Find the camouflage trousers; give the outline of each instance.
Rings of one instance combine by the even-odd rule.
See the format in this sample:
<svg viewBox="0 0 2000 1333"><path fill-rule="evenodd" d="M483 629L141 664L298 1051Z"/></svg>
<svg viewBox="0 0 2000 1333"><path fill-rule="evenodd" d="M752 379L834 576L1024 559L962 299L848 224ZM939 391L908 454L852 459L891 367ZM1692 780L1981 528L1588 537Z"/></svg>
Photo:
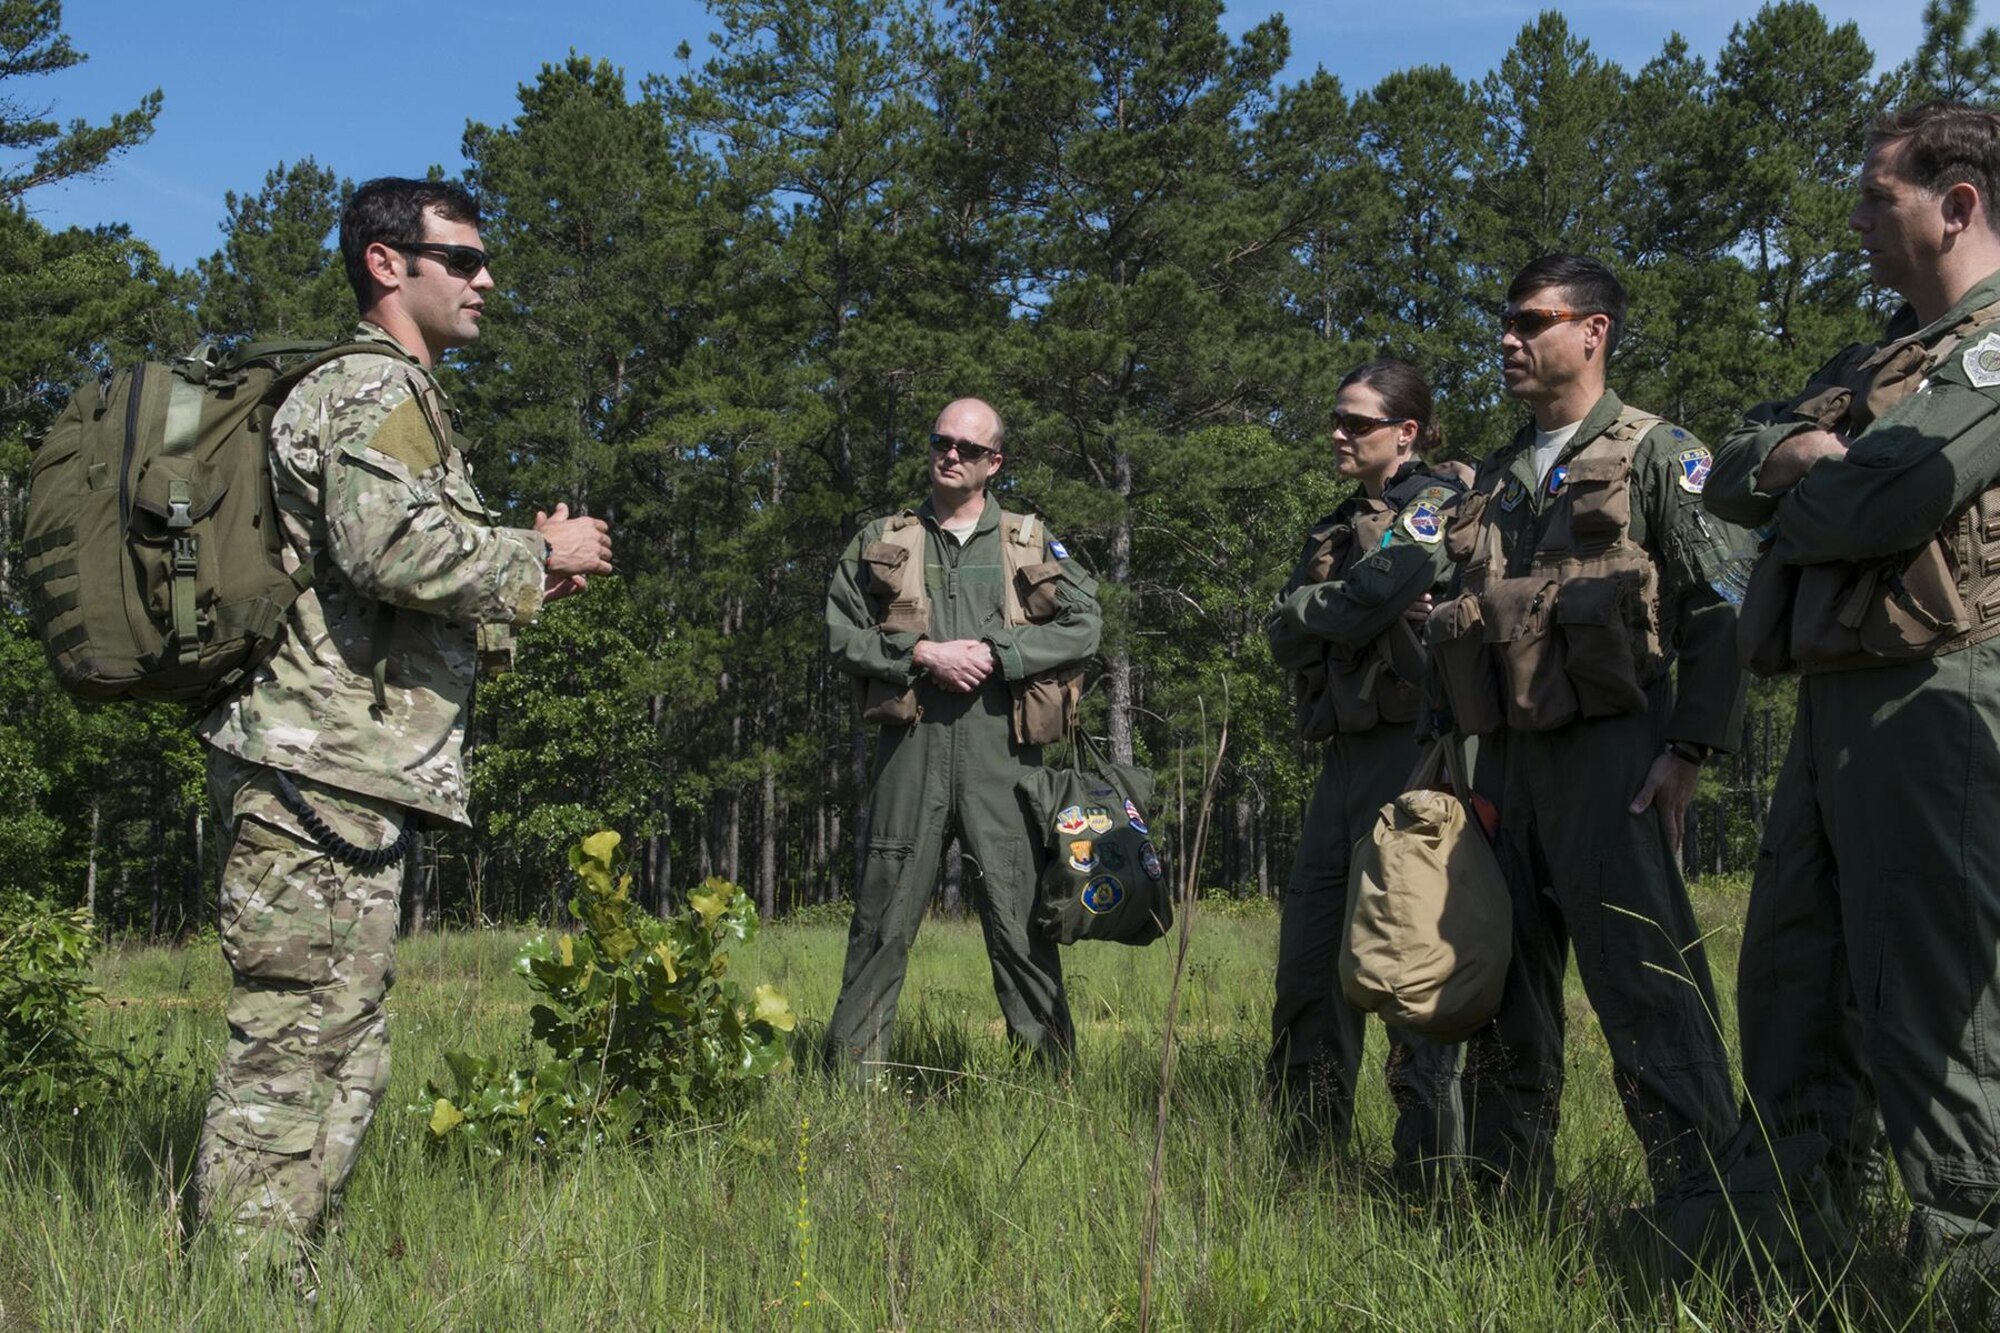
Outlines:
<svg viewBox="0 0 2000 1333"><path fill-rule="evenodd" d="M234 981L227 1006L228 1044L205 1116L198 1157L198 1191L203 1221L229 1243L240 1260L287 1261L317 1234L353 1169L359 1147L389 1080L389 1049L384 1001L394 974L393 947L400 909L401 864L365 872L336 862L319 849L280 801L272 772L211 749L208 777L224 837L232 837L219 895L219 930ZM392 843L407 812L390 803L296 778L301 794L340 836L364 848Z"/></svg>

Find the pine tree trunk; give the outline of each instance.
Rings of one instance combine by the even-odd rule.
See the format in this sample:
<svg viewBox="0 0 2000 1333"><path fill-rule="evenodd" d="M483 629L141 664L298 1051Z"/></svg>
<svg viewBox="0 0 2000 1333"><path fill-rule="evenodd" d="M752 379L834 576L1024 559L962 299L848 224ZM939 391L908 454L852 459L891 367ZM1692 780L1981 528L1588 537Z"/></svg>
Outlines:
<svg viewBox="0 0 2000 1333"><path fill-rule="evenodd" d="M96 915L99 835L101 814L98 796L93 793L90 799L88 810L88 832L85 895L85 907L94 920Z"/></svg>
<svg viewBox="0 0 2000 1333"><path fill-rule="evenodd" d="M1108 727L1112 761L1131 765L1134 753L1132 736L1133 666L1126 636L1119 633L1111 643L1104 657L1107 663ZM1134 482L1131 455L1120 446L1114 456L1114 493L1124 502L1111 535L1110 556L1106 572L1108 581L1120 587L1129 586L1132 570L1133 525L1128 506Z"/></svg>

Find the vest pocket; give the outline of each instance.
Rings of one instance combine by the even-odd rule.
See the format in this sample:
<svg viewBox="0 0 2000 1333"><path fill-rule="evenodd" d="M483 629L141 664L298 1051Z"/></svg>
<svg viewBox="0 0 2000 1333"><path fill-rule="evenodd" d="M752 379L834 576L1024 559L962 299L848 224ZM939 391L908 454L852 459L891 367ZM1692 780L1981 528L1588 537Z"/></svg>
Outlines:
<svg viewBox="0 0 2000 1333"><path fill-rule="evenodd" d="M1957 579L1942 543L1935 539L1925 544L1901 570L1885 566L1881 578L1882 594L1871 605L1860 626L1860 649L1872 656L1893 659L1921 656L1940 641L1969 629L1971 620L1958 589Z"/></svg>
<svg viewBox="0 0 2000 1333"><path fill-rule="evenodd" d="M861 553L864 590L877 597L894 598L901 590L903 578L902 570L910 555L908 548L888 542L877 541L868 544Z"/></svg>
<svg viewBox="0 0 2000 1333"><path fill-rule="evenodd" d="M876 678L856 678L854 682L857 709L863 722L885 726L904 726L912 724L919 719L921 712L914 688L898 686Z"/></svg>
<svg viewBox="0 0 2000 1333"><path fill-rule="evenodd" d="M1629 627L1631 590L1614 577L1573 579L1561 585L1556 611L1561 630L1565 672L1575 695L1579 711L1586 718L1610 716L1640 711L1646 706L1646 694L1640 683Z"/></svg>
<svg viewBox="0 0 2000 1333"><path fill-rule="evenodd" d="M1045 623L1054 619L1059 611L1059 592L1064 566L1058 561L1046 561L1022 567L1018 572L1017 585L1024 617L1031 623Z"/></svg>
<svg viewBox="0 0 2000 1333"><path fill-rule="evenodd" d="M1737 616L1737 649L1740 665L1762 678L1782 674L1794 668L1792 627L1800 580L1801 567L1784 564L1766 548L1752 569Z"/></svg>
<svg viewBox="0 0 2000 1333"><path fill-rule="evenodd" d="M1331 664L1325 657L1295 673L1296 715L1300 739L1306 742L1322 742L1328 740L1339 730L1330 682Z"/></svg>
<svg viewBox="0 0 2000 1333"><path fill-rule="evenodd" d="M1487 640L1498 650L1508 728L1526 732L1554 730L1573 721L1578 714L1578 701L1565 669L1562 637L1557 631L1556 606L1558 580L1529 576L1495 581L1484 596Z"/></svg>
<svg viewBox="0 0 2000 1333"><path fill-rule="evenodd" d="M1468 735L1487 735L1499 730L1505 719L1501 683L1487 638L1480 598L1467 592L1438 605L1425 627L1431 655L1458 732Z"/></svg>
<svg viewBox="0 0 2000 1333"><path fill-rule="evenodd" d="M1490 498L1485 491L1472 491L1461 495L1449 511L1450 516L1445 535L1446 554L1456 564L1465 564L1475 552L1483 514Z"/></svg>
<svg viewBox="0 0 2000 1333"><path fill-rule="evenodd" d="M1579 458L1570 463L1564 488L1567 493L1570 534L1578 544L1606 542L1622 536L1630 524L1629 463L1623 456L1610 458Z"/></svg>
<svg viewBox="0 0 2000 1333"><path fill-rule="evenodd" d="M1012 691L1012 730L1017 743L1023 745L1044 745L1062 739L1076 722L1082 689L1083 665L1079 663L1037 674L1015 685Z"/></svg>

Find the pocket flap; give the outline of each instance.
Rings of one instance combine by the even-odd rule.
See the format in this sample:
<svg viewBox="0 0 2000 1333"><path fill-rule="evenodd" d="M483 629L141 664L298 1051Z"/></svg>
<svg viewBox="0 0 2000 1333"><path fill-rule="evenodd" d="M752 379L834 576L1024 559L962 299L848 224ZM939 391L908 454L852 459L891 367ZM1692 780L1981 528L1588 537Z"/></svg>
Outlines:
<svg viewBox="0 0 2000 1333"><path fill-rule="evenodd" d="M907 547L887 542L877 541L868 544L863 550L861 558L864 563L886 572L900 570L910 556Z"/></svg>
<svg viewBox="0 0 2000 1333"><path fill-rule="evenodd" d="M1553 580L1524 577L1499 580L1490 586L1485 595L1485 641L1492 644L1512 643L1521 638L1546 632L1558 584Z"/></svg>
<svg viewBox="0 0 2000 1333"><path fill-rule="evenodd" d="M150 462L135 484L132 493L133 508L152 517L160 527L170 530L190 526L213 510L228 489L228 480L210 462L157 458Z"/></svg>
<svg viewBox="0 0 2000 1333"><path fill-rule="evenodd" d="M1022 567L1018 573L1029 590L1038 587L1062 576L1064 571L1061 561L1047 561Z"/></svg>
<svg viewBox="0 0 2000 1333"><path fill-rule="evenodd" d="M1629 460L1622 456L1607 457L1587 457L1574 460L1568 465L1566 485L1573 485L1585 483L1606 483L1619 481L1629 475L1630 465Z"/></svg>
<svg viewBox="0 0 2000 1333"><path fill-rule="evenodd" d="M1623 587L1613 578L1582 578L1568 581L1561 586L1556 608L1558 624L1573 625L1623 626Z"/></svg>

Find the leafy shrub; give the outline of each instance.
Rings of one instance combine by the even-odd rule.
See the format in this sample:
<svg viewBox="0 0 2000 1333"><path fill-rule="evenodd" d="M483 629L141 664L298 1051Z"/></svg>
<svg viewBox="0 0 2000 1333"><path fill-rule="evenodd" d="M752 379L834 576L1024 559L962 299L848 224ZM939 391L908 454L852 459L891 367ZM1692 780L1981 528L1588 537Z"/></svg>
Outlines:
<svg viewBox="0 0 2000 1333"><path fill-rule="evenodd" d="M727 978L730 943L750 940L759 924L754 905L740 887L713 877L689 897L689 912L663 921L633 903L616 832L598 832L575 844L568 858L581 883L570 905L584 929L530 940L516 959L516 969L544 999L531 1010L533 1038L548 1050L545 1058L518 1068L505 1059L452 1052L445 1057L454 1085L449 1093L431 1082L430 1130L437 1140L462 1139L495 1148L524 1141L542 1146L634 1136L665 1125L728 1117L750 1102L767 1076L789 1065L785 1035L796 1022L785 998L768 985L757 985L746 999L740 984Z"/></svg>
<svg viewBox="0 0 2000 1333"><path fill-rule="evenodd" d="M63 909L24 894L0 893L0 1104L24 1111L66 1111L101 1101L120 1083L121 1061L91 1041L85 1004L99 993L89 982L90 959L98 941L90 913L83 908Z"/></svg>

